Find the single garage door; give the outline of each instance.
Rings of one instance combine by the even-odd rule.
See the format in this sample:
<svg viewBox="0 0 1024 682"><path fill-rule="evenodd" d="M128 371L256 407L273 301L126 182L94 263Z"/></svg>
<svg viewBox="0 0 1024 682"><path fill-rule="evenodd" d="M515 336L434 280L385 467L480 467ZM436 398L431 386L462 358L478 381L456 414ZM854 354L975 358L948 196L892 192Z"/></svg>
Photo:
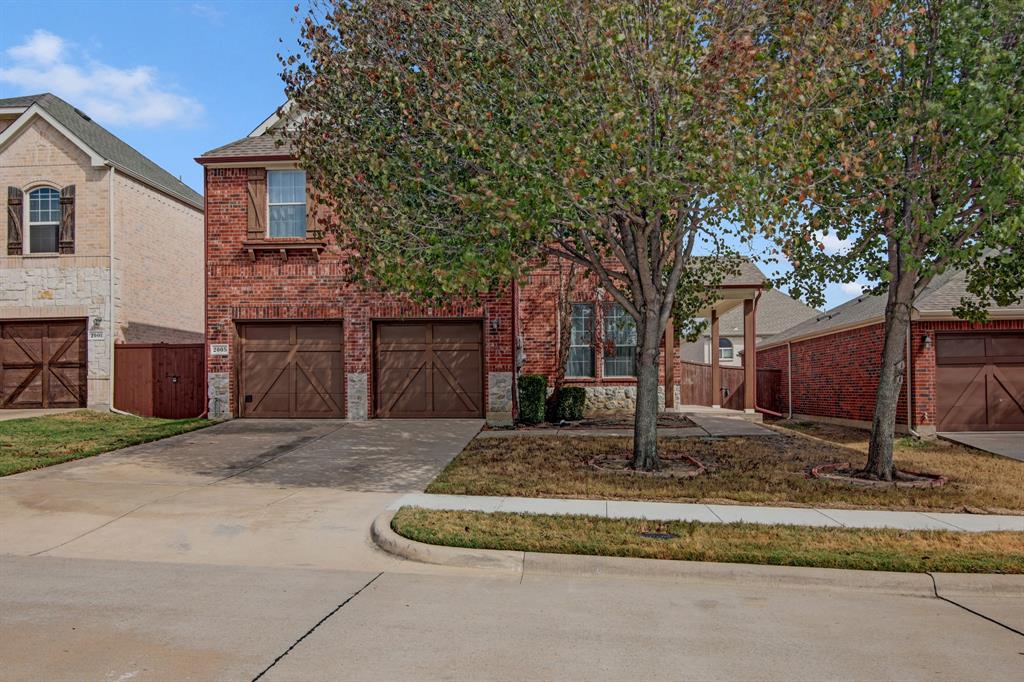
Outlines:
<svg viewBox="0 0 1024 682"><path fill-rule="evenodd" d="M375 328L375 416L380 417L407 418L434 417L481 417L483 413L483 348L481 323L475 321L408 323L376 323Z"/></svg>
<svg viewBox="0 0 1024 682"><path fill-rule="evenodd" d="M40 320L0 322L0 408L52 408L85 407L87 400L87 369L86 320L41 321Z"/></svg>
<svg viewBox="0 0 1024 682"><path fill-rule="evenodd" d="M938 403L937 426L938 431L977 431L1024 430L1024 332L981 333L938 335L936 342L937 368L937 399Z"/></svg>
<svg viewBox="0 0 1024 682"><path fill-rule="evenodd" d="M284 418L340 418L344 417L343 374L343 335L341 322L333 323L247 323L240 326L241 364L239 394L241 399L240 414L245 417Z"/></svg>

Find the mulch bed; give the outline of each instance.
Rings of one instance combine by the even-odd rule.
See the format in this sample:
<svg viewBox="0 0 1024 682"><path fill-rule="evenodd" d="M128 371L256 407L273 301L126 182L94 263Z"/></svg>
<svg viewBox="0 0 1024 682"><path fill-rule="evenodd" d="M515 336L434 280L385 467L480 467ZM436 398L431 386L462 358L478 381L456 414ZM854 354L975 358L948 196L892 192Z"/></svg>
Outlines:
<svg viewBox="0 0 1024 682"><path fill-rule="evenodd" d="M622 415L606 415L587 418L579 421L556 423L525 424L517 423L513 428L517 430L578 430L601 429L634 429L634 417L631 413ZM686 417L682 415L664 413L658 416L657 428L694 428L696 425ZM485 430L507 430L507 428L499 428L485 427Z"/></svg>
<svg viewBox="0 0 1024 682"><path fill-rule="evenodd" d="M705 466L698 460L688 455L680 454L659 457L661 464L661 468L655 471L641 471L630 468L632 456L629 452L600 455L589 460L590 466L603 473L623 475L685 479L694 478L707 472Z"/></svg>
<svg viewBox="0 0 1024 682"><path fill-rule="evenodd" d="M848 462L823 464L810 468L808 474L809 478L830 480L856 486L875 487L922 488L934 488L944 486L948 481L947 477L941 475L901 470L896 470L896 477L894 481L877 480L864 476L863 470L853 466Z"/></svg>

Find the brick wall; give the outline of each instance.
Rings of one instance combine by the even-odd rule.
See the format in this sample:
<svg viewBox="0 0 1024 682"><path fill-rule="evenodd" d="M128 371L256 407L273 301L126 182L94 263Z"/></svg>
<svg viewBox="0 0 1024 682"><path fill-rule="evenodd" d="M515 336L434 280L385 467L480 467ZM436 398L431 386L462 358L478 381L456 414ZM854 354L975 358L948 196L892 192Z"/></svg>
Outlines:
<svg viewBox="0 0 1024 682"><path fill-rule="evenodd" d="M426 307L394 295L365 289L350 282L348 266L336 248L330 247L318 259L309 252L290 252L286 260L278 253L259 253L253 262L242 247L247 228L245 184L247 168L208 168L206 174L208 255L206 268L207 286L207 343L227 343L236 348L238 321L267 319L296 320L343 319L344 331L344 359L346 375L366 374L366 405L346 405L347 414L372 414L373 379L372 374L371 326L374 320L411 319L479 318L483 320L485 366L484 373L484 395L489 395L491 374L513 372L512 296L510 290L488 294L479 301L457 302L437 307ZM235 356L208 357L207 369L216 384L226 377L226 407L233 416L237 409Z"/></svg>
<svg viewBox="0 0 1024 682"><path fill-rule="evenodd" d="M129 341L139 341L139 329L145 329L148 341L181 341L191 333L197 342L202 337L204 285L203 278L203 212L153 189L119 172L115 177L115 265L121 274L121 286L117 294L121 304L121 314L118 319L121 337Z"/></svg>

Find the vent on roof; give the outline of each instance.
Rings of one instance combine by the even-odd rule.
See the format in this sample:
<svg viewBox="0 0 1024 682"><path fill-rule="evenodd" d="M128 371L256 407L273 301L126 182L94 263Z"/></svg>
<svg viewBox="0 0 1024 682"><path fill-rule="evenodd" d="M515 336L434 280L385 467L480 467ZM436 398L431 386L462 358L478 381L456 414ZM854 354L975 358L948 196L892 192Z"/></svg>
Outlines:
<svg viewBox="0 0 1024 682"><path fill-rule="evenodd" d="M91 118L84 112L77 108L74 108L74 111L85 120L87 121L91 121Z"/></svg>

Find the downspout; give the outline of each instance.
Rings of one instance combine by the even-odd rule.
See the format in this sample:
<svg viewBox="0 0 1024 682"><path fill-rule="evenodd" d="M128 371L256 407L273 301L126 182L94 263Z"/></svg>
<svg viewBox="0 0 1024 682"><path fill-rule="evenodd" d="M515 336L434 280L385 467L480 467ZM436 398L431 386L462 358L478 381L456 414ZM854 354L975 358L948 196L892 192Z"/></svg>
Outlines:
<svg viewBox="0 0 1024 682"><path fill-rule="evenodd" d="M787 374L787 395L788 415L788 419L792 420L793 416L792 393L792 355L791 342L787 341L787 365L788 369Z"/></svg>
<svg viewBox="0 0 1024 682"><path fill-rule="evenodd" d="M913 424L912 375L913 371L912 358L912 321L908 321L908 327L906 345L906 391L907 429L910 434L920 439L924 438L919 433L914 430Z"/></svg>
<svg viewBox="0 0 1024 682"><path fill-rule="evenodd" d="M114 298L115 292L114 280L115 272L115 234L114 213L115 205L114 196L116 171L113 165L108 162L108 252L109 256L108 301L109 349L109 408L111 412L128 416L138 416L131 413L117 409L114 404L115 384L115 318Z"/></svg>

